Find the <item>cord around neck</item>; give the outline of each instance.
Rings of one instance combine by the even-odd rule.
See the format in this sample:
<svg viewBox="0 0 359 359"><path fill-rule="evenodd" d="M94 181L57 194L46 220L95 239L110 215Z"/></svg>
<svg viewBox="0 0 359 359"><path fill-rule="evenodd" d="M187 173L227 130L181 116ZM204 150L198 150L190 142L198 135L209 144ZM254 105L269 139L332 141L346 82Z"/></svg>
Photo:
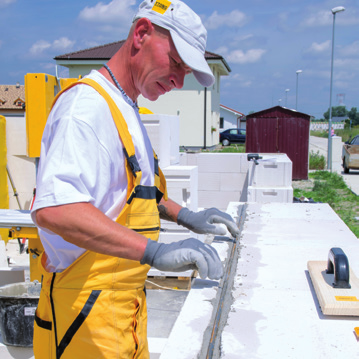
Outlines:
<svg viewBox="0 0 359 359"><path fill-rule="evenodd" d="M110 75L113 81L119 90L120 90L124 97L127 103L133 107L133 108L138 109L138 107L137 102L134 102L126 93L122 88L115 77L111 70L107 64L104 64L104 66Z"/></svg>

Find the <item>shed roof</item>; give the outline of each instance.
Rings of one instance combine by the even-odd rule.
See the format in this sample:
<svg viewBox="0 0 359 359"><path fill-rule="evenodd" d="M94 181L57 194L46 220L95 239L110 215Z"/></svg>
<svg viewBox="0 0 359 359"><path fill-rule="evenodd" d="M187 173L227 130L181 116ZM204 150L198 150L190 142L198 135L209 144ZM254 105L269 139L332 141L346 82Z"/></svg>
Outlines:
<svg viewBox="0 0 359 359"><path fill-rule="evenodd" d="M281 117L288 115L288 116L293 117L304 118L309 120L312 116L295 110L280 106L275 106L270 108L253 113L250 114L246 116L247 119L261 117L263 118L276 116Z"/></svg>
<svg viewBox="0 0 359 359"><path fill-rule="evenodd" d="M119 41L94 47L65 54L57 56L53 59L59 61L74 60L108 60L121 48L125 41L124 40ZM229 66L225 60L221 55L216 54L212 52L206 51L205 53L205 57L207 61L212 60L218 60L222 61L227 70L230 72L231 70Z"/></svg>
<svg viewBox="0 0 359 359"><path fill-rule="evenodd" d="M25 103L25 86L23 85L0 85L0 109L13 110L17 110L22 109L22 108Z"/></svg>

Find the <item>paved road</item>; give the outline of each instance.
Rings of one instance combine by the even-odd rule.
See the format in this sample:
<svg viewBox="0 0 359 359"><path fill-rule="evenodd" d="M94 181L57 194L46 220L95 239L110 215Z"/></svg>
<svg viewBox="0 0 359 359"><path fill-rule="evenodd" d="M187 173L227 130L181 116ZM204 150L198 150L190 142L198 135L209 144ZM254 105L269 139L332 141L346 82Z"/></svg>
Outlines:
<svg viewBox="0 0 359 359"><path fill-rule="evenodd" d="M327 138L323 138L312 136L310 136L310 151L312 151L315 153L319 150L319 154L324 156L326 160L327 156L327 152L328 140ZM344 180L352 191L358 195L359 195L359 171L357 170L350 170L349 174L344 174L343 170L338 174L342 175Z"/></svg>

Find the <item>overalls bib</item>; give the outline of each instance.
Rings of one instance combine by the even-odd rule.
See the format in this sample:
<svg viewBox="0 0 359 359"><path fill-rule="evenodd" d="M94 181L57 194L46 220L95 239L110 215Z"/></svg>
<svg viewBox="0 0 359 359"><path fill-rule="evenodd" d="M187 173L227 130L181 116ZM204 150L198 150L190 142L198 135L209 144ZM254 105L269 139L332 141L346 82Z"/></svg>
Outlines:
<svg viewBox="0 0 359 359"><path fill-rule="evenodd" d="M150 265L141 265L138 261L128 260L87 251L61 273L52 273L45 271L46 253L42 255L40 262L41 270L43 275L41 292L35 316L34 331L34 353L36 359L80 359L149 358L147 335L147 312L144 285ZM128 181L127 202L116 221L120 224L136 231L153 240L158 240L160 225L159 213L157 206L162 196L167 200L166 183L160 168L155 154L155 186L144 186L140 184L142 173L135 155L135 149L124 118L114 102L101 86L91 79L84 79L72 85L83 83L92 87L106 99L123 144L126 158L126 170ZM55 102L61 93L55 98Z"/></svg>

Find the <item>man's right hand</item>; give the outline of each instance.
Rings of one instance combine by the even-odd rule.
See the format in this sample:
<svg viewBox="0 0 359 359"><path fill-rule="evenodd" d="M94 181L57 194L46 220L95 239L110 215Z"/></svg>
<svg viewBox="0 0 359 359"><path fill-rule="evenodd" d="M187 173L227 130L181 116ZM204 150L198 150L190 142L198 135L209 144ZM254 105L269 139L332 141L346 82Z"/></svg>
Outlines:
<svg viewBox="0 0 359 359"><path fill-rule="evenodd" d="M220 279L223 274L223 269L221 261L215 249L209 245L202 242L194 238L188 238L188 239L168 244L155 242L149 239L142 259L140 264L148 264L159 270L178 272L189 270L198 270L200 277L203 279L207 278L212 279Z"/></svg>

